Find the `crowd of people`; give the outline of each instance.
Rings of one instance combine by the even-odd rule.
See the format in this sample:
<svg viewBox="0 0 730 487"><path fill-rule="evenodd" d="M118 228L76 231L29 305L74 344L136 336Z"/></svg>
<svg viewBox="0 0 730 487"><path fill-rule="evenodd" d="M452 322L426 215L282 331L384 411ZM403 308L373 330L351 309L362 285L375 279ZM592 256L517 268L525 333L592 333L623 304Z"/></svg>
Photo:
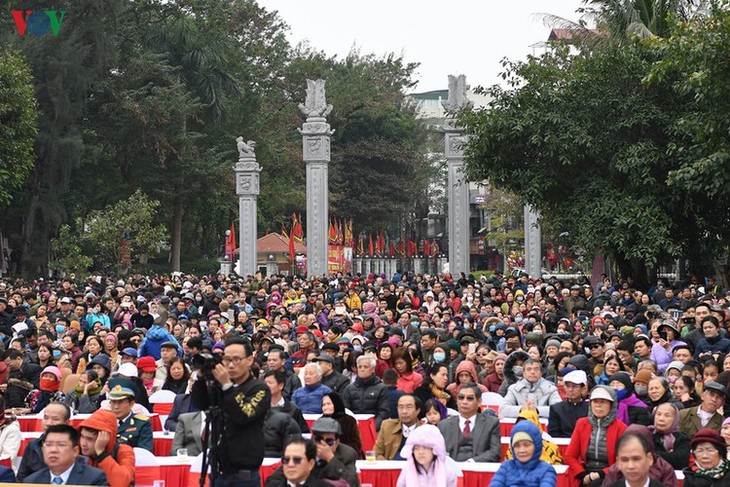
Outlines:
<svg viewBox="0 0 730 487"><path fill-rule="evenodd" d="M676 470L683 470L685 487L730 485L730 333L730 297L711 279L668 284L660 280L649 289L637 289L630 278L615 282L604 275L595 283L534 279L527 276L428 276L398 272L394 275L336 275L325 279L278 276L135 276L118 280L96 276L83 280L0 280L0 394L0 454L16 458L22 441L16 415L39 414L43 419L43 435L28 445L17 470L0 469L0 480L59 484L129 486L134 484L135 447L153 450L150 397L165 390L176 398L163 427L175 434L171 454L183 447L194 456L208 448L204 428L212 401L220 404L219 439L213 470L217 485L260 486L260 466L264 457L281 457L282 465L265 481L268 486L323 485L360 486L354 462L367 456L406 462L397 485L456 486L460 462L499 462L502 458L500 419L515 418L506 459L492 479L492 485L548 486L556 483L555 465L564 464L572 486L677 485ZM377 433L374 451L366 452L354 414L373 414ZM75 413L91 414L77 429L68 425ZM570 438L562 456L554 438ZM322 414L310 429L303 414Z"/></svg>

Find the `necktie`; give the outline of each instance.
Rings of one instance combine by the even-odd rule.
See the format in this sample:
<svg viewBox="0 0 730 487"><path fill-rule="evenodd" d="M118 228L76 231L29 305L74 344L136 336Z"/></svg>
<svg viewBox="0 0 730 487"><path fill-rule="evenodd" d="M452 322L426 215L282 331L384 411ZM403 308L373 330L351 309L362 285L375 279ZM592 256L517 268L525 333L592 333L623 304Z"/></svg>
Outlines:
<svg viewBox="0 0 730 487"><path fill-rule="evenodd" d="M52 480L52 484L59 485L63 484L63 481L61 477L55 476Z"/></svg>
<svg viewBox="0 0 730 487"><path fill-rule="evenodd" d="M467 438L469 437L471 432L470 425L470 420L467 420L466 419L465 424L463 431L463 435L466 439Z"/></svg>

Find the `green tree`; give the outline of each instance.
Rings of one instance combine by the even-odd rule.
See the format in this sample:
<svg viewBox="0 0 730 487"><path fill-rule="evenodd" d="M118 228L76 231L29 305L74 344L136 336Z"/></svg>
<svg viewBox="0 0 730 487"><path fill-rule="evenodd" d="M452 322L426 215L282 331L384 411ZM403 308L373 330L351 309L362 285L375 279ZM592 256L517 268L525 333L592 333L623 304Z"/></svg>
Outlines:
<svg viewBox="0 0 730 487"><path fill-rule="evenodd" d="M506 77L510 85L506 90L495 86L489 90L492 100L486 109L464 112L459 117L471 139L466 151L468 176L472 180L488 179L498 187L512 192L538 209L558 233L569 231L574 243L586 249L602 249L617 262L623 275L632 275L639 282L646 282L648 266L655 266L679 255L682 248L698 238L694 224L677 215L677 208L684 200L683 190L667 186L667 177L676 164L666 153L671 140L670 128L679 102L668 84L646 85L641 82L657 56L648 42L632 41L626 45L572 57L563 51L524 62L506 62Z"/></svg>
<svg viewBox="0 0 730 487"><path fill-rule="evenodd" d="M670 126L675 139L668 149L667 157L675 161L675 166L668 174L668 187L685 194L683 204L677 209L688 221L699 238L685 246L685 252L694 264L694 270L702 274L711 273L713 264L718 265L726 286L730 286L730 265L727 257L730 240L730 200L726 197L730 179L727 169L730 165L730 102L726 95L730 89L730 60L726 57L730 46L730 12L725 8L716 8L710 17L698 17L687 23L678 23L673 35L665 41L656 42L656 48L663 56L654 65L645 80L653 86L669 83L676 91L675 98L682 101L681 110ZM713 262L713 257L718 257L720 262Z"/></svg>
<svg viewBox="0 0 730 487"><path fill-rule="evenodd" d="M101 210L92 211L83 223L82 240L95 260L95 268L108 272L120 272L122 268L122 242L126 241L131 259L138 262L141 255L157 253L168 244L169 235L164 225L158 222L157 215L160 203L149 198L138 189L133 195L126 199L117 202Z"/></svg>
<svg viewBox="0 0 730 487"><path fill-rule="evenodd" d="M0 55L0 179L4 182L0 188L0 206L8 206L14 192L19 189L33 168L34 160L34 146L37 130L38 107L34 97L33 77L29 67L17 51L8 51Z"/></svg>
<svg viewBox="0 0 730 487"><path fill-rule="evenodd" d="M85 255L78 238L78 230L81 225L79 221L73 229L67 224L63 224L59 230L59 235L51 240L51 250L54 256L49 264L49 268L53 271L66 275L73 274L78 277L83 277L87 272L93 263L93 259L87 255Z"/></svg>

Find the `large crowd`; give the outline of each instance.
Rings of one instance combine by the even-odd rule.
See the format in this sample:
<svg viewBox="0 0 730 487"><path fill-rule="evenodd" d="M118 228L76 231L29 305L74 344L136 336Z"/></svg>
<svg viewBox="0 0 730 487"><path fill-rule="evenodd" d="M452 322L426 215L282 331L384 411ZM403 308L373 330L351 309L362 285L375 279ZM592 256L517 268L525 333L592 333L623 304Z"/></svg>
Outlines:
<svg viewBox="0 0 730 487"><path fill-rule="evenodd" d="M213 468L228 485L256 485L263 457L280 457L284 463L266 480L266 485L360 485L354 462L367 456L405 462L398 485L456 486L460 462L499 462L503 460L500 421L514 421L508 452L490 485L555 486L555 465L566 464L571 486L678 485L675 471L683 471L685 487L730 485L730 298L712 278L670 284L659 279L650 289L637 290L631 279L566 282L496 274L490 277L397 274L393 275L338 275L324 279L281 276L135 276L117 280L95 275L85 280L0 280L0 393L0 456L17 457L22 437L16 416L37 413L43 418L43 435L29 444L14 470L0 467L0 481L134 486L135 447L153 451L150 397L168 390L175 403L163 427L175 434L171 453L183 448L193 457L208 447L204 427L214 381L222 400L221 441ZM366 451L355 414L373 414L377 436L373 451ZM90 414L76 429L68 425L73 414ZM562 455L553 439L570 438ZM303 415L322 415L310 427Z"/></svg>

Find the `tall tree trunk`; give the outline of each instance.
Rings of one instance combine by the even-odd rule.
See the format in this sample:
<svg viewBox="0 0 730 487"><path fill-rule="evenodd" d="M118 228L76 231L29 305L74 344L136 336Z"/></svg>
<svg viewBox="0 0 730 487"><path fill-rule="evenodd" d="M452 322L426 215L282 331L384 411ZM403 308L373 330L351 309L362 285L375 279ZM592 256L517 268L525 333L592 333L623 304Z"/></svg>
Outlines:
<svg viewBox="0 0 730 487"><path fill-rule="evenodd" d="M183 198L177 195L174 201L172 233L171 238L171 271L174 272L180 271L181 249L181 243L182 225L184 213L185 212Z"/></svg>
<svg viewBox="0 0 730 487"><path fill-rule="evenodd" d="M35 270L30 268L33 263L32 248L34 240L33 235L35 231L37 213L40 201L39 184L36 173L33 173L33 180L30 191L27 214L23 227L22 234L22 245L20 267L19 271L22 276L29 277L33 275Z"/></svg>

